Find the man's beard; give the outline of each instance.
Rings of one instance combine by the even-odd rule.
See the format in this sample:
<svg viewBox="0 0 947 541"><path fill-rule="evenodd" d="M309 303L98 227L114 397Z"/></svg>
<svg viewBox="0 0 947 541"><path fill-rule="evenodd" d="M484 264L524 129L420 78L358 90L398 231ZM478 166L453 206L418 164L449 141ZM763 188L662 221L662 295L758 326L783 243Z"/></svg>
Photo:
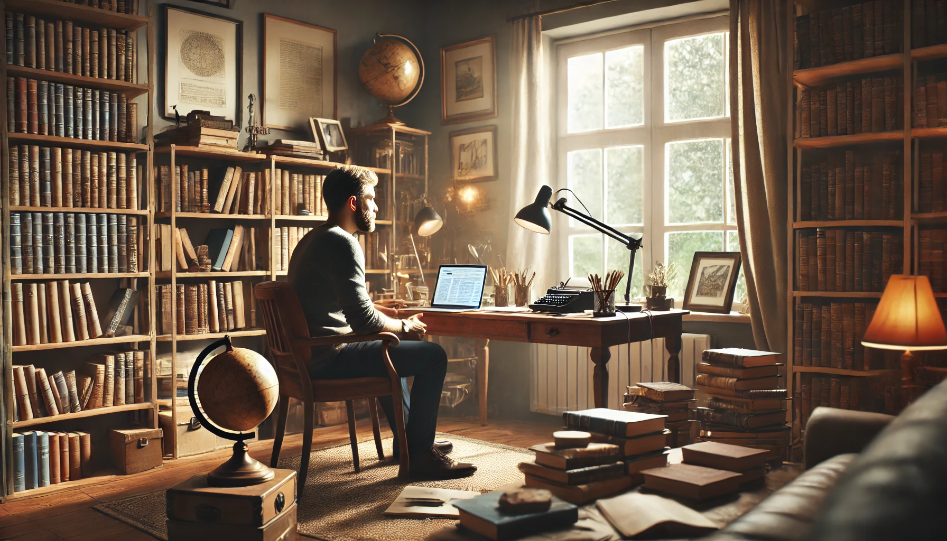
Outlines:
<svg viewBox="0 0 947 541"><path fill-rule="evenodd" d="M356 215L356 222L357 228L360 232L369 233L374 231L375 225L371 210L363 209Z"/></svg>

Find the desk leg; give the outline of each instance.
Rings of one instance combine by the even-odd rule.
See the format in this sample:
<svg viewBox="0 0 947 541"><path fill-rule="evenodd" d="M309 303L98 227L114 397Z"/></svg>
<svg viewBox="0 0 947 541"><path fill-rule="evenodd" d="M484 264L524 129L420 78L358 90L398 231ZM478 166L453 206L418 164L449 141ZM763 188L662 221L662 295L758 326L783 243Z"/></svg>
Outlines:
<svg viewBox="0 0 947 541"><path fill-rule="evenodd" d="M593 376L593 382L594 404L595 408L608 408L608 382L609 378L607 368L607 364L610 358L610 352L608 348L598 348L594 347L590 349L590 358L594 365Z"/></svg>
<svg viewBox="0 0 947 541"><path fill-rule="evenodd" d="M667 375L668 381L676 383L681 383L681 364L679 356L682 346L682 339L679 334L665 338L665 345L669 355L667 363Z"/></svg>
<svg viewBox="0 0 947 541"><path fill-rule="evenodd" d="M477 369L479 408L480 422L482 426L487 426L487 411L489 360L489 339L477 339L477 348L478 356Z"/></svg>

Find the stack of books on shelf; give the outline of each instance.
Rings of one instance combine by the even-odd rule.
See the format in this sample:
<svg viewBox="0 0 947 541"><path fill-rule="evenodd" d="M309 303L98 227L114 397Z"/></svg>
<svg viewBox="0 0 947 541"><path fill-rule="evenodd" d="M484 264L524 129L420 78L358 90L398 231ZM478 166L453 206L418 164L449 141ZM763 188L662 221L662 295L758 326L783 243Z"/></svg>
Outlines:
<svg viewBox="0 0 947 541"><path fill-rule="evenodd" d="M261 150L268 154L274 154L283 156L309 159L316 160L323 160L324 156L324 152L322 146L318 143L309 141L293 140L284 140L280 139L273 142L268 146Z"/></svg>
<svg viewBox="0 0 947 541"><path fill-rule="evenodd" d="M902 52L903 12L900 2L892 0L876 0L844 7L811 12L795 18L795 42L794 69L804 69L830 65L847 61ZM931 20L936 20L932 14Z"/></svg>
<svg viewBox="0 0 947 541"><path fill-rule="evenodd" d="M672 442L678 445L689 439L692 419L691 407L696 404L695 390L674 382L641 382L636 385L628 387L624 397L623 410L666 416L665 427L673 433L669 437L669 446Z"/></svg>
<svg viewBox="0 0 947 541"><path fill-rule="evenodd" d="M175 265L178 271L197 272L211 272L252 271L265 270L268 258L267 227L247 227L239 224L231 228L212 229L208 233L204 244L195 246L185 228L172 229L169 224L156 224L156 253L157 271L162 272L170 272Z"/></svg>
<svg viewBox="0 0 947 541"><path fill-rule="evenodd" d="M322 175L294 173L288 170L276 169L275 174L275 191L274 212L277 216L286 215L307 215L321 217L328 217L328 210L325 206L322 194L322 184L326 176Z"/></svg>
<svg viewBox="0 0 947 541"><path fill-rule="evenodd" d="M870 153L849 151L814 162L804 164L801 171L799 208L801 221L818 220L850 220L855 219L896 220L901 218L903 207L899 202L903 199L903 164L900 151L882 152L876 150Z"/></svg>
<svg viewBox="0 0 947 541"><path fill-rule="evenodd" d="M902 398L901 393L900 377L895 370L891 374L869 377L859 377L832 375L804 374L799 393L800 404L798 410L801 427L805 427L812 411L818 407L830 407L848 410L867 411L892 414L896 414L899 410Z"/></svg>
<svg viewBox="0 0 947 541"><path fill-rule="evenodd" d="M897 355L893 361L883 351L862 346L860 337L864 335L877 307L877 301L865 302L842 302L814 301L795 304L794 345L793 365L797 366L809 366L853 370L881 370L891 368L892 361L897 367Z"/></svg>
<svg viewBox="0 0 947 541"><path fill-rule="evenodd" d="M947 210L947 191L944 180L944 154L943 149L931 150L929 145L925 144L920 154L918 173L919 179L918 188L919 192L918 211L922 213L941 212Z"/></svg>
<svg viewBox="0 0 947 541"><path fill-rule="evenodd" d="M911 28L912 48L920 48L940 44L947 43L947 25L944 21L945 10L942 1L920 0L911 0L912 4Z"/></svg>
<svg viewBox="0 0 947 541"><path fill-rule="evenodd" d="M269 175L255 172L246 172L239 166L232 166L215 170L202 169L189 171L187 165L176 166L172 180L170 166L157 166L155 173L159 180L158 201L158 212L187 212L249 215L266 213L270 190ZM172 186L176 187L172 201Z"/></svg>
<svg viewBox="0 0 947 541"><path fill-rule="evenodd" d="M767 461L781 461L789 444L790 427L786 425L786 389L779 389L779 354L775 353L735 348L723 348L703 351L702 362L698 364L697 387L709 397L706 407L696 408L695 415L701 424L700 441L714 441L768 450Z"/></svg>
<svg viewBox="0 0 947 541"><path fill-rule="evenodd" d="M813 230L797 230L797 286L799 291L882 292L892 274L900 274L903 267L903 238L901 232L853 230L849 228L820 228Z"/></svg>
<svg viewBox="0 0 947 541"><path fill-rule="evenodd" d="M168 335L175 329L178 335L197 335L252 328L257 326L255 300L252 293L252 286L241 281L225 282L210 280L204 283L177 284L175 292L170 284L158 284L157 291L160 313L158 333ZM172 302L175 303L177 321L172 320Z"/></svg>
<svg viewBox="0 0 947 541"><path fill-rule="evenodd" d="M884 77L866 78L841 84L825 89L802 87L797 109L796 138L813 138L829 136L887 132L903 129L900 112L903 102L903 87L900 77Z"/></svg>
<svg viewBox="0 0 947 541"><path fill-rule="evenodd" d="M13 433L14 492L20 492L92 476L92 463L91 434L84 432L53 432L31 431L23 433Z"/></svg>
<svg viewBox="0 0 947 541"><path fill-rule="evenodd" d="M78 283L65 280L36 283L13 282L13 346L66 343L105 337L130 335L132 331L129 322L139 298L139 292L129 288L119 288L112 294L104 317L100 318L89 282Z"/></svg>
<svg viewBox="0 0 947 541"><path fill-rule="evenodd" d="M941 73L925 75L918 75L915 86L915 99L912 114L912 126L916 128L934 128L947 126L947 74Z"/></svg>
<svg viewBox="0 0 947 541"><path fill-rule="evenodd" d="M208 149L238 150L239 129L221 129L204 126L198 121L179 127L173 127L154 135L155 146L166 146L171 145L190 146Z"/></svg>
<svg viewBox="0 0 947 541"><path fill-rule="evenodd" d="M275 262L277 271L288 271L291 258L300 240L314 228L310 227L290 226L283 226L274 229L274 248L278 257Z"/></svg>

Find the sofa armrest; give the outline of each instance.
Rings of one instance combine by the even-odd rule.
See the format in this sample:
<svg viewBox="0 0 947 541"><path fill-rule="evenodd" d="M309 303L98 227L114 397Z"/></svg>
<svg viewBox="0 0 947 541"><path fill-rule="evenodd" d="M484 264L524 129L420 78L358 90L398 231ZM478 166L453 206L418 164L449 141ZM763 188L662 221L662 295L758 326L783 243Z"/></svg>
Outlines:
<svg viewBox="0 0 947 541"><path fill-rule="evenodd" d="M883 414L824 407L818 407L812 413L806 426L804 442L804 461L806 470L834 456L846 453L859 453L895 417Z"/></svg>

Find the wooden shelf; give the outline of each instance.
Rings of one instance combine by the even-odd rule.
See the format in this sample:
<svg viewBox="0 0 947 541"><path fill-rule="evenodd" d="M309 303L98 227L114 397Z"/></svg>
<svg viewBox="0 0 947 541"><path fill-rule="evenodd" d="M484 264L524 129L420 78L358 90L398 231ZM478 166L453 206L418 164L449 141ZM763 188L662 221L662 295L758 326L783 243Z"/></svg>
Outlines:
<svg viewBox="0 0 947 541"><path fill-rule="evenodd" d="M900 374L900 370L861 370L834 368L830 367L802 366L793 366L792 371L796 373L807 373L826 374L846 376L867 377L896 374Z"/></svg>
<svg viewBox="0 0 947 541"><path fill-rule="evenodd" d="M922 61L933 60L943 58L947 58L947 44L942 44L914 49L911 50L911 57L913 60Z"/></svg>
<svg viewBox="0 0 947 541"><path fill-rule="evenodd" d="M148 92L148 86L111 79L84 76L42 69L38 69L12 65L7 65L7 75L32 78L73 85L80 87L97 89L124 94L129 100Z"/></svg>
<svg viewBox="0 0 947 541"><path fill-rule="evenodd" d="M147 272L141 272L137 273L77 273L55 274L27 274L11 275L12 281L31 280L52 280L75 279L111 279L134 278L148 278L151 274Z"/></svg>
<svg viewBox="0 0 947 541"><path fill-rule="evenodd" d="M174 214L177 219L207 219L218 220L222 219L231 220L269 220L269 216L262 214L245 215L241 214L197 213L199 212L176 212ZM168 219L172 217L172 212L155 212L155 219Z"/></svg>
<svg viewBox="0 0 947 541"><path fill-rule="evenodd" d="M795 83L807 86L817 86L826 82L839 78L887 71L898 70L902 68L904 55L900 53L858 59L821 67L796 70L793 73L793 79Z"/></svg>
<svg viewBox="0 0 947 541"><path fill-rule="evenodd" d="M119 406L105 407L82 411L75 413L60 414L60 415L35 418L30 420L14 421L14 429L51 423L110 414L132 411L152 409L153 405L150 403L140 403L138 404L128 404Z"/></svg>
<svg viewBox="0 0 947 541"><path fill-rule="evenodd" d="M889 132L866 133L851 135L831 136L804 138L795 139L794 143L794 147L800 149L812 149L829 148L868 144L903 141L904 137L903 131L887 131Z"/></svg>
<svg viewBox="0 0 947 541"><path fill-rule="evenodd" d="M16 206L10 206L10 212L64 212L82 214L118 214L147 216L149 211L145 210L118 209L96 208L70 207Z"/></svg>
<svg viewBox="0 0 947 541"><path fill-rule="evenodd" d="M793 291L793 297L815 297L838 298L880 298L882 294L881 292L844 292L822 291Z"/></svg>
<svg viewBox="0 0 947 541"><path fill-rule="evenodd" d="M63 146L75 148L81 148L93 150L105 150L109 149L131 151L148 151L148 146L144 144L128 143L95 140L32 134L16 133L9 133L8 138L11 143L30 143L39 145L58 146ZM62 3L64 6L69 4Z"/></svg>
<svg viewBox="0 0 947 541"><path fill-rule="evenodd" d="M209 148L205 147L187 146L169 145L155 148L155 154L170 154L172 147L173 146L176 155L199 158L203 158L225 160L251 162L261 162L266 160L267 156L263 154L255 153L242 152L234 150Z"/></svg>
<svg viewBox="0 0 947 541"><path fill-rule="evenodd" d="M269 154L277 164L290 165L326 170L334 169L346 165L340 163L311 159L284 156L275 154ZM390 174L391 170L367 166L358 166L372 171L378 174Z"/></svg>
<svg viewBox="0 0 947 541"><path fill-rule="evenodd" d="M275 219L279 221L292 221L315 222L324 222L327 220L327 216L303 215L276 215Z"/></svg>
<svg viewBox="0 0 947 541"><path fill-rule="evenodd" d="M75 22L82 22L89 23L95 26L104 26L116 29L133 31L148 25L149 19L144 16L123 14L76 4L63 2L59 0L6 0L5 6L8 11L48 16L61 19L69 19Z"/></svg>
<svg viewBox="0 0 947 541"><path fill-rule="evenodd" d="M180 271L176 273L176 278L223 278L250 277L267 276L271 273L268 271L238 271L220 272L216 271L204 272L196 272ZM156 279L170 279L173 274L169 271L155 272Z"/></svg>
<svg viewBox="0 0 947 541"><path fill-rule="evenodd" d="M911 216L912 220L934 223L943 223L947 222L947 212L932 212L928 213L912 213Z"/></svg>
<svg viewBox="0 0 947 541"><path fill-rule="evenodd" d="M947 127L937 127L933 128L912 128L911 133L913 138L947 138Z"/></svg>
<svg viewBox="0 0 947 541"><path fill-rule="evenodd" d="M131 335L127 336L98 338L68 342L29 345L11 346L11 351L16 352L50 350L68 348L119 344L135 342L149 342L151 338L147 335Z"/></svg>
<svg viewBox="0 0 947 541"><path fill-rule="evenodd" d="M904 222L900 220L830 220L828 221L802 221L793 223L793 229L800 229L840 227L904 227Z"/></svg>
<svg viewBox="0 0 947 541"><path fill-rule="evenodd" d="M249 330L238 330L226 332L201 334L197 335L177 335L177 341L188 341L207 340L223 338L228 335L233 338L259 336L266 335L265 329L251 329ZM160 342L170 342L172 339L171 335L159 335L156 339Z"/></svg>
<svg viewBox="0 0 947 541"><path fill-rule="evenodd" d="M401 179L424 180L425 176L420 174L400 173L395 172L394 175L396 178Z"/></svg>
<svg viewBox="0 0 947 541"><path fill-rule="evenodd" d="M391 271L387 269L365 269L365 274L387 274L391 273Z"/></svg>

